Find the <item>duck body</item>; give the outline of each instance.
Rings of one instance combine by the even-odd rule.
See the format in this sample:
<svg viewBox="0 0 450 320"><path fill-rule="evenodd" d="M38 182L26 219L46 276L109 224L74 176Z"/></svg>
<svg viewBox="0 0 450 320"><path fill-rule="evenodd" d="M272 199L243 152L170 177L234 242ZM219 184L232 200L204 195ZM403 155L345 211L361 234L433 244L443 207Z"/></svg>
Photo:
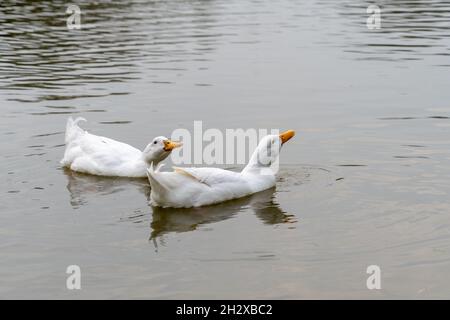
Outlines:
<svg viewBox="0 0 450 320"><path fill-rule="evenodd" d="M264 138L260 143L251 158L248 165L240 172L234 172L218 168L182 168L174 167L174 171L170 172L161 172L158 168L154 169L153 165L147 170L151 188L151 193L150 197L152 205L160 207L196 207L214 204L229 200L236 199L274 187L276 182L276 172L271 167L274 161L278 158L278 154L281 144L278 147L274 142L278 141L282 142L279 137L275 135L271 135ZM274 146L274 152L269 153L267 161L260 161L264 150L267 146ZM289 138L294 135L293 130Z"/></svg>
<svg viewBox="0 0 450 320"><path fill-rule="evenodd" d="M263 175L240 172L235 172L217 168L180 168L174 167L174 172L161 172L150 167L149 172L149 178L152 189L151 196L152 205L164 207L196 207L214 204L233 199L242 197L271 188L275 185L275 175Z"/></svg>
<svg viewBox="0 0 450 320"><path fill-rule="evenodd" d="M158 162L165 158L170 153L171 149L164 151L164 141L170 141L166 138L162 137L155 138L154 143L149 144L144 152L130 145L105 137L94 135L89 133L78 126L78 122L86 120L82 118L73 119L69 118L67 123L65 139L66 145L64 156L60 163L74 171L96 175L138 178L147 177L146 171L151 162Z"/></svg>

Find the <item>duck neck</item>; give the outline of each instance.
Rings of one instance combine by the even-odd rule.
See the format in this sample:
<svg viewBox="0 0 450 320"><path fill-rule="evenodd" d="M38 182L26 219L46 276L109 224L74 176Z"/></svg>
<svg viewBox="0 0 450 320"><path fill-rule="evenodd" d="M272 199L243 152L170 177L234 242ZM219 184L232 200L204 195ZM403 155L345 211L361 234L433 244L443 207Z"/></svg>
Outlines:
<svg viewBox="0 0 450 320"><path fill-rule="evenodd" d="M150 157L144 153L142 155L142 159L148 169L153 162L154 167L155 167L159 164L161 160Z"/></svg>
<svg viewBox="0 0 450 320"><path fill-rule="evenodd" d="M253 153L247 165L242 171L243 174L247 174L249 173L253 174L266 175L270 175L274 176L277 171L277 167L279 163L279 151L278 147L272 144L268 144L267 139L266 140L262 140L256 149Z"/></svg>
<svg viewBox="0 0 450 320"><path fill-rule="evenodd" d="M255 151L252 155L248 163L242 171L243 174L248 173L258 173L260 169L261 166L260 165L258 162L258 150L255 150Z"/></svg>
<svg viewBox="0 0 450 320"><path fill-rule="evenodd" d="M271 169L272 163L267 158L265 162L263 157L260 157L259 148L252 154L252 155L248 163L244 169L242 171L243 174L248 174L269 175L274 175L272 168Z"/></svg>

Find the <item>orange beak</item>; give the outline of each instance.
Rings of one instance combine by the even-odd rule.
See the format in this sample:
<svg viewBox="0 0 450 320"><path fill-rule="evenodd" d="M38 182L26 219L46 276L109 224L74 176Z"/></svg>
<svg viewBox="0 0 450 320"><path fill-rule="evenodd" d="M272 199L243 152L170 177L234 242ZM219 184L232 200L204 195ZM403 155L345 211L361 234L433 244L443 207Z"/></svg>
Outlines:
<svg viewBox="0 0 450 320"><path fill-rule="evenodd" d="M282 144L283 144L289 140L295 135L295 131L293 130L289 130L287 131L286 131L280 134L279 136L281 140Z"/></svg>
<svg viewBox="0 0 450 320"><path fill-rule="evenodd" d="M172 151L174 149L182 146L182 143L180 142L173 141L169 140L165 140L167 141L164 141L164 151Z"/></svg>

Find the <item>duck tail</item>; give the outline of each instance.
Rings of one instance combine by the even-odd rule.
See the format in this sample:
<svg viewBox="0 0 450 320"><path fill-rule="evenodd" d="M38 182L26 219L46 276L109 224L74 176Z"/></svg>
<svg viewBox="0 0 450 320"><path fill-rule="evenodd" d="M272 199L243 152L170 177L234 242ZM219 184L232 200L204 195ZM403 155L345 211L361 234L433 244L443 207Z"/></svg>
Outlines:
<svg viewBox="0 0 450 320"><path fill-rule="evenodd" d="M153 162L152 162L147 170L147 175L150 183L151 189L151 193L152 199L162 199L169 191L170 193L170 189L163 181L161 173L159 172L161 167L164 165L162 164L155 169L154 170Z"/></svg>
<svg viewBox="0 0 450 320"><path fill-rule="evenodd" d="M86 119L81 117L77 117L75 120L71 117L69 117L67 121L66 128L65 139L65 143L68 143L77 137L81 134L83 134L85 131L78 126L78 122L82 121L86 121Z"/></svg>

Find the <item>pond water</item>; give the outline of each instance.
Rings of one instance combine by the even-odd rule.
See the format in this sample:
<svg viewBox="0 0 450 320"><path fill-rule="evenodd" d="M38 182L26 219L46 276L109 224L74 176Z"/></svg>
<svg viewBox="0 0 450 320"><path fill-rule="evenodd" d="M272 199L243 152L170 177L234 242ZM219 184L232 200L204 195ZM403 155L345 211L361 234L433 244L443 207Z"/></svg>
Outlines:
<svg viewBox="0 0 450 320"><path fill-rule="evenodd" d="M68 1L2 1L0 5L0 156L2 181L0 188L0 298L152 298L389 298L450 298L450 1L377 1L381 9L381 29L368 30L366 9L373 1L218 0L214 1L80 1L82 30L66 29ZM154 209L148 203L150 189L146 180L103 178L69 172L58 164L64 153L64 125L69 116L83 116L89 121L82 126L93 133L114 138L142 149L154 136L169 135L177 128L193 129L194 121L201 120L205 128L259 128L296 129L297 135L282 149L281 166L276 188L254 196L209 207L186 210ZM66 290L66 267L78 264L82 274L82 290ZM376 264L381 268L382 290L367 290L367 266Z"/></svg>

